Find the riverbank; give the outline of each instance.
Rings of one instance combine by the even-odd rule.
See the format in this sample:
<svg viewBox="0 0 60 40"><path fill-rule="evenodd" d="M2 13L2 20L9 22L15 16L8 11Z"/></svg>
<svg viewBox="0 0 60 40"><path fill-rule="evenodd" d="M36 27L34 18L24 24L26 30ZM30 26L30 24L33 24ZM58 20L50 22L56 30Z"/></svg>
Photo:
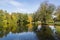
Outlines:
<svg viewBox="0 0 60 40"><path fill-rule="evenodd" d="M59 38L60 40L60 26L56 26L57 34L57 35Z"/></svg>

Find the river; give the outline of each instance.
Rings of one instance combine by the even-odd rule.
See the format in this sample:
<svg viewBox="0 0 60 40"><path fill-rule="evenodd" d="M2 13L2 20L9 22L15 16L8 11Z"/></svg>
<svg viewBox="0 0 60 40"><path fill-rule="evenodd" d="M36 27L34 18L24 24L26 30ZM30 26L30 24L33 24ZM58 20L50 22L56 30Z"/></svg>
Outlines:
<svg viewBox="0 0 60 40"><path fill-rule="evenodd" d="M42 38L43 40L50 40L50 39L53 40L54 39L54 40L58 40L57 36L56 36L55 31L56 29L54 28L54 26L50 26L51 30L49 31L49 29L46 34L44 32L21 32L21 33L12 33L12 32L8 32L7 30L6 32L2 32L2 31L0 32L0 40L38 40L38 39L41 40ZM50 38L50 34L49 33L50 31L53 31L51 38ZM47 38L43 39L44 36L46 36ZM53 29L54 29L54 30ZM48 37L49 37L49 38Z"/></svg>

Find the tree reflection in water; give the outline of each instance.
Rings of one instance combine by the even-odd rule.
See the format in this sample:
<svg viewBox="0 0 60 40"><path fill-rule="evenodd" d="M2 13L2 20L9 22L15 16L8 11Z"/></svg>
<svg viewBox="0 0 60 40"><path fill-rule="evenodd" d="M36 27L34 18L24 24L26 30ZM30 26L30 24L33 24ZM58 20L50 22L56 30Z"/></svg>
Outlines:
<svg viewBox="0 0 60 40"><path fill-rule="evenodd" d="M28 32L24 31L26 32L21 31L24 33L20 33L22 32L18 29L17 29L13 31L11 29L7 28L0 28L0 40L6 40L4 39L9 40L14 40L12 39L17 40L39 40L37 39L42 40L55 40L55 38L51 35L52 33L51 29L47 26L49 25L46 26L46 31L40 30L42 31L34 32L34 31L32 32ZM28 31L28 30L27 29L27 31ZM37 35L37 36L36 37L36 35ZM24 38L26 39L23 39Z"/></svg>

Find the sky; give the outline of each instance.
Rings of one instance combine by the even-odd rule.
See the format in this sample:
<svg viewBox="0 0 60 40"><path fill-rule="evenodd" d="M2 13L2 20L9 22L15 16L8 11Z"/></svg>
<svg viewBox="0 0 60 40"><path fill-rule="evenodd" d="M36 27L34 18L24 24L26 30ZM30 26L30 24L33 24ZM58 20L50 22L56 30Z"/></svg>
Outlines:
<svg viewBox="0 0 60 40"><path fill-rule="evenodd" d="M6 10L11 13L11 12L15 12L28 13L32 13L36 12L42 2L46 1L44 0L0 0L0 9L5 10ZM48 2L54 4L55 6L59 6L60 4L60 0L48 0Z"/></svg>

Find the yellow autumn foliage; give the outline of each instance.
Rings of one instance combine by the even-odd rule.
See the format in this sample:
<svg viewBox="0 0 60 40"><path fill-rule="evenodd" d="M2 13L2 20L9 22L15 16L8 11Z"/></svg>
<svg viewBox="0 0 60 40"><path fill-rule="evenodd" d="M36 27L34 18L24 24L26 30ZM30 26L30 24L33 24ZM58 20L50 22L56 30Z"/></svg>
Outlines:
<svg viewBox="0 0 60 40"><path fill-rule="evenodd" d="M29 24L27 24L28 28L28 31L32 31L33 26L32 23L32 17L30 16L28 16L28 20Z"/></svg>

